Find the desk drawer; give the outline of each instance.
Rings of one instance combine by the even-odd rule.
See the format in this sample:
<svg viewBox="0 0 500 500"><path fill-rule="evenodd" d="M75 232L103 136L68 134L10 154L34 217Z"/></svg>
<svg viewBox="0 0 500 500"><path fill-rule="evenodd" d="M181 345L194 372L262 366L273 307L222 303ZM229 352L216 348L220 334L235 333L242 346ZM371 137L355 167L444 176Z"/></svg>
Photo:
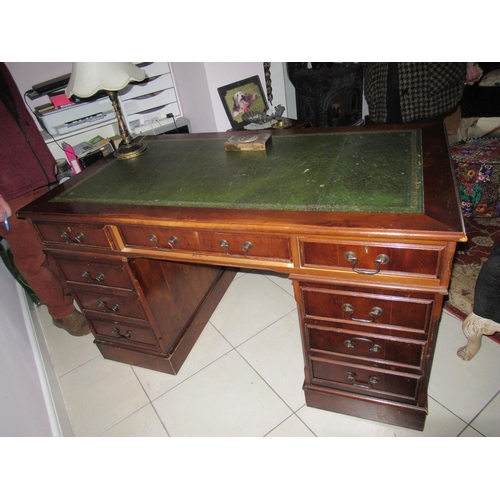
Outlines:
<svg viewBox="0 0 500 500"><path fill-rule="evenodd" d="M196 252L214 254L253 259L260 259L264 258L274 260L291 261L291 255L289 238L251 234L237 233L228 233L213 231L200 231L172 228L156 227L122 226L120 232L126 247L156 249L163 252Z"/></svg>
<svg viewBox="0 0 500 500"><path fill-rule="evenodd" d="M301 285L304 314L306 321L310 319L323 320L334 323L338 326L344 328L375 332L381 328L404 329L423 334L428 332L432 310L434 303L433 296L421 296L405 293L400 295L367 293L327 287L323 288Z"/></svg>
<svg viewBox="0 0 500 500"><path fill-rule="evenodd" d="M305 267L350 269L359 274L407 274L431 277L439 277L442 258L445 246L426 246L398 244L372 243L363 243L346 241L335 243L302 240L300 245L301 251L301 265Z"/></svg>
<svg viewBox="0 0 500 500"><path fill-rule="evenodd" d="M44 242L49 243L58 243L75 246L90 247L103 247L110 248L110 244L105 231L104 226L97 226L81 224L70 224L37 222L35 225L40 233Z"/></svg>
<svg viewBox="0 0 500 500"><path fill-rule="evenodd" d="M119 294L117 289L114 293L106 293L99 290L95 292L91 291L77 290L72 290L82 308L87 312L98 312L113 318L122 317L127 318L147 319L145 313L138 297L134 292L122 291Z"/></svg>
<svg viewBox="0 0 500 500"><path fill-rule="evenodd" d="M123 347L130 346L141 347L160 351L160 347L157 339L152 329L135 325L100 320L95 318L90 318L96 332L96 338L98 339L117 344Z"/></svg>
<svg viewBox="0 0 500 500"><path fill-rule="evenodd" d="M126 269L126 264L116 261L114 262L89 256L80 259L76 257L63 257L57 256L56 260L64 275L69 282L80 283L86 283L101 286L106 286L133 290L133 287Z"/></svg>
<svg viewBox="0 0 500 500"><path fill-rule="evenodd" d="M417 400L421 377L417 375L385 370L349 363L344 363L318 358L311 358L313 384L328 385L341 388L346 391L378 397L382 396L386 399L407 399L413 402Z"/></svg>
<svg viewBox="0 0 500 500"><path fill-rule="evenodd" d="M361 333L353 331L344 331L318 326L312 326L306 325L308 348L312 350L338 354L345 357L358 358L363 358L368 362L384 362L410 366L416 368L420 368L425 345L425 341L421 341L403 338L376 336L366 333Z"/></svg>

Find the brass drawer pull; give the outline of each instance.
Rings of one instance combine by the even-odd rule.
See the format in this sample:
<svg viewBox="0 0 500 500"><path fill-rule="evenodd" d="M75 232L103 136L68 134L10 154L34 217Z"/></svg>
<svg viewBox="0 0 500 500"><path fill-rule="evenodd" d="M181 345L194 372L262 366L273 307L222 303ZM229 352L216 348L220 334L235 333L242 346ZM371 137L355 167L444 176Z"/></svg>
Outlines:
<svg viewBox="0 0 500 500"><path fill-rule="evenodd" d="M368 349L372 352L379 353L382 349L381 345L376 344L371 340L366 338L356 337L353 338L345 341L344 344L347 348L353 349L356 347L355 342L355 341L359 341L366 342L370 343L372 345Z"/></svg>
<svg viewBox="0 0 500 500"><path fill-rule="evenodd" d="M227 256L240 257L240 255L234 254L229 253L229 244L227 240L221 239L219 242L220 247L224 248ZM248 255L248 251L249 251L253 248L253 244L249 241L246 241L242 246L241 250L243 251L245 257L249 256Z"/></svg>
<svg viewBox="0 0 500 500"><path fill-rule="evenodd" d="M353 386L366 389L373 389L373 386L380 383L380 379L374 376L369 377L369 383L367 384L360 383L356 381L356 374L351 372L348 372L344 374L347 379Z"/></svg>
<svg viewBox="0 0 500 500"><path fill-rule="evenodd" d="M158 244L158 239L155 234L150 234L149 237L150 241L154 243L154 246L158 249L168 251L173 251L174 249L174 245L176 245L179 241L177 237L175 236L171 236L167 242L170 247L171 248L159 247Z"/></svg>
<svg viewBox="0 0 500 500"><path fill-rule="evenodd" d="M98 305L104 312L109 313L115 313L119 311L119 309L120 309L118 304L114 304L110 309L104 301L99 301Z"/></svg>
<svg viewBox="0 0 500 500"><path fill-rule="evenodd" d="M105 280L105 276L101 273L97 274L98 275L94 278L92 278L89 272L85 271L82 273L82 277L85 278L86 282L88 283L92 283L93 281L98 282L102 282Z"/></svg>
<svg viewBox="0 0 500 500"><path fill-rule="evenodd" d="M67 232L63 230L60 235L65 241L66 244L74 243L81 244L83 243L85 238L83 233L79 232L76 234L73 240L71 240L70 236ZM68 231L71 232L71 231L68 227Z"/></svg>
<svg viewBox="0 0 500 500"><path fill-rule="evenodd" d="M129 337L130 339L132 334L130 330L128 330L124 333L121 333L119 328L114 327L112 330L112 333L117 337L121 337L129 339Z"/></svg>
<svg viewBox="0 0 500 500"><path fill-rule="evenodd" d="M381 271L380 266L389 263L390 259L387 255L381 254L377 256L374 262L376 270L372 270L356 269L355 266L357 265L358 261L356 254L350 251L344 254L344 258L348 261L352 263L351 269L355 272L359 274L367 274L371 275L379 273Z"/></svg>
<svg viewBox="0 0 500 500"><path fill-rule="evenodd" d="M349 319L353 321L365 323L371 323L375 322L375 316L379 316L383 314L383 309L379 307L373 307L369 313L368 313L371 319L355 318L353 316L355 312L354 307L350 304L342 304L343 311L350 313Z"/></svg>

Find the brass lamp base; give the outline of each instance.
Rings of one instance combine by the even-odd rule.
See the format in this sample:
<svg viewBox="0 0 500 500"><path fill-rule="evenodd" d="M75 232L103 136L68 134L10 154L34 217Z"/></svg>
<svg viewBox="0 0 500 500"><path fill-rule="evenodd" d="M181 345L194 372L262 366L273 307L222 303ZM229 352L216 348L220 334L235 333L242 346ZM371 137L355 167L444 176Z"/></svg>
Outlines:
<svg viewBox="0 0 500 500"><path fill-rule="evenodd" d="M130 159L138 156L144 153L147 149L146 145L139 143L131 143L129 144L123 144L114 152L114 156L119 159Z"/></svg>

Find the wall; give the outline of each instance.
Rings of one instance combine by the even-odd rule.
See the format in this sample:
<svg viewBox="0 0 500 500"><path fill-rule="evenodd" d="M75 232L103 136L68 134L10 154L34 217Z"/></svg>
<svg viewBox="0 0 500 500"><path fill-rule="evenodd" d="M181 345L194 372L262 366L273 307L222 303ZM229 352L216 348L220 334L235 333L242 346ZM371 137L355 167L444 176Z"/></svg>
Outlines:
<svg viewBox="0 0 500 500"><path fill-rule="evenodd" d="M189 63L181 62L171 63L172 72L175 81L183 116L190 120L191 130L194 133L210 132L218 130L217 129L214 113L214 103L209 92L207 79L204 62L195 62Z"/></svg>
<svg viewBox="0 0 500 500"><path fill-rule="evenodd" d="M53 436L50 419L44 397L44 392L40 380L40 373L34 353L31 326L28 322L23 307L24 293L1 261L0 264L0 316L2 320L0 324L0 402L1 406L0 417L0 436L22 437Z"/></svg>
<svg viewBox="0 0 500 500"><path fill-rule="evenodd" d="M62 76L71 72L72 62L6 62L6 65L11 73L22 95L27 91L31 89L33 85ZM49 102L48 97L42 97L33 101L26 99L29 104L28 109Z"/></svg>
<svg viewBox="0 0 500 500"><path fill-rule="evenodd" d="M225 112L217 89L228 84L256 75L260 78L263 88L264 94L266 94L266 88L263 62L178 62L171 64L184 116L189 119L193 132L218 132L230 130L231 125ZM283 68L283 63L271 63L271 76L273 91L273 107L282 103L287 109Z"/></svg>

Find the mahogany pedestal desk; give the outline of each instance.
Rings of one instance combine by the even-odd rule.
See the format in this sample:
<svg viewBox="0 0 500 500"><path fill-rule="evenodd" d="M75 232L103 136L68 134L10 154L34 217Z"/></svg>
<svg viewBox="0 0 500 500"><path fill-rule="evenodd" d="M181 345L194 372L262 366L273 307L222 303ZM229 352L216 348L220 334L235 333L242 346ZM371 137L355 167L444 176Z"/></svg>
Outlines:
<svg viewBox="0 0 500 500"><path fill-rule="evenodd" d="M445 133L441 125L275 130L266 151L226 152L223 143L236 132L216 134L191 134L146 138L147 152L132 160L105 159L21 210L19 216L31 219L44 243L47 254L57 262L85 316L91 321L95 342L105 358L176 375L239 267L268 270L290 275L298 307L305 366L304 398L310 406L420 430L424 427L427 410L427 392L437 332L457 242L465 238Z"/></svg>

